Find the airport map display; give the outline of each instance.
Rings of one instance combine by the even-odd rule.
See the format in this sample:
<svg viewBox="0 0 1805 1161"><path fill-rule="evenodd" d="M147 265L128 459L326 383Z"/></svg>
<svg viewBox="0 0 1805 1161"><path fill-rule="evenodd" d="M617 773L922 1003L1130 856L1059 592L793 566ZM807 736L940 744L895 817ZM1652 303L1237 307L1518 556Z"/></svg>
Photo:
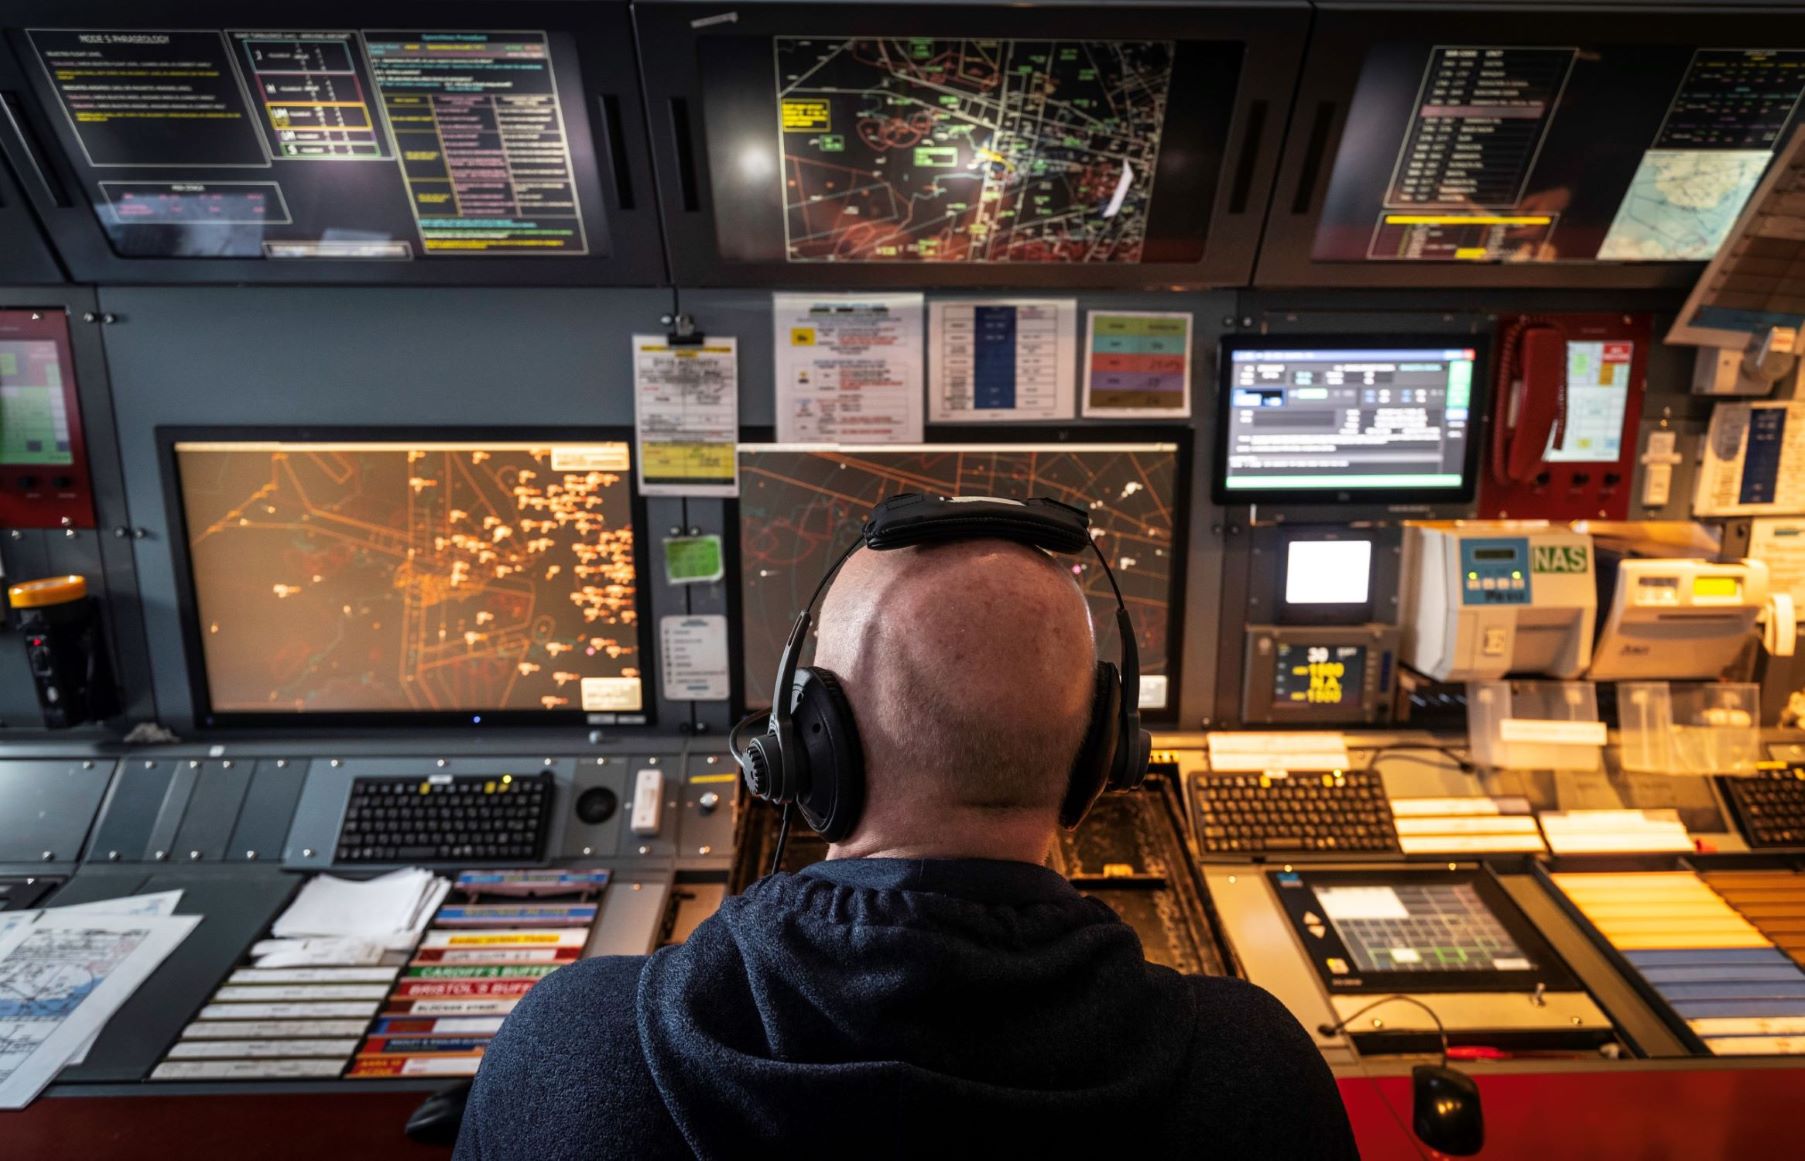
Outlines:
<svg viewBox="0 0 1805 1161"><path fill-rule="evenodd" d="M775 445L741 445L741 621L745 633L744 672L747 705L767 705L778 658L791 624L828 567L855 537L871 508L886 497L906 492L1050 498L1088 510L1097 544L1114 569L1135 626L1143 684L1143 705L1163 706L1170 658L1169 617L1178 560L1173 542L1178 496L1178 452L1174 445L1144 444L1046 446L948 444L850 452ZM1114 602L1094 556L1068 558L1090 603L1102 654L1113 657Z"/></svg>
<svg viewBox="0 0 1805 1161"><path fill-rule="evenodd" d="M195 443L177 445L200 635L213 711L230 713L504 711L634 712L642 709L628 445L620 443L556 446L515 443Z"/></svg>
<svg viewBox="0 0 1805 1161"><path fill-rule="evenodd" d="M840 261L1009 262L1140 262L1145 243L1174 58L1173 42L940 39L859 39L781 37L775 38L787 257L792 262Z"/></svg>

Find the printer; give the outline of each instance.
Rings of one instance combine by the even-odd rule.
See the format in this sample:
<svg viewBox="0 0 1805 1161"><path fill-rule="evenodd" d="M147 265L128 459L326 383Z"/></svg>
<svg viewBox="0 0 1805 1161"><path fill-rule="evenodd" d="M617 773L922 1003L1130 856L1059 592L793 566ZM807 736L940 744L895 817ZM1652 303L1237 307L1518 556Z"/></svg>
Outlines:
<svg viewBox="0 0 1805 1161"><path fill-rule="evenodd" d="M1510 675L1541 675L1565 680L1579 677L1591 662L1597 603L1592 539L1588 535L1541 522L1451 521L1407 525L1404 549L1404 663L1437 681L1487 681Z"/></svg>
<svg viewBox="0 0 1805 1161"><path fill-rule="evenodd" d="M1599 554L1599 602L1603 612L1589 678L1599 681L1662 679L1716 679L1724 673L1758 631L1757 621L1768 599L1768 569L1759 561L1716 562L1693 559L1648 559Z"/></svg>

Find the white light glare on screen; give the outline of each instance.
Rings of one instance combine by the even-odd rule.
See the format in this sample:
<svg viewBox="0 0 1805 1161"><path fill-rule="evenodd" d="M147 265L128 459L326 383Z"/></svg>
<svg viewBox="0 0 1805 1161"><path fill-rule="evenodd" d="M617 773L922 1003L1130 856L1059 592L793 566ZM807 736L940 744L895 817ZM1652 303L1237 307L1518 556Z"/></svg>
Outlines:
<svg viewBox="0 0 1805 1161"><path fill-rule="evenodd" d="M1289 604L1364 604L1368 598L1372 543L1366 540L1299 541L1292 541L1288 547L1285 600Z"/></svg>

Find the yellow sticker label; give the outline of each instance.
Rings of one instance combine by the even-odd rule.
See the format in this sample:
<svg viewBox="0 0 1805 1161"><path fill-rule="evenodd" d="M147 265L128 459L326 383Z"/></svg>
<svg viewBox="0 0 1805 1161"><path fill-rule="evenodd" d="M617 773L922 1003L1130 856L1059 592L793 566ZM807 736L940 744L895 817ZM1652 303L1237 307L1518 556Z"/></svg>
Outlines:
<svg viewBox="0 0 1805 1161"><path fill-rule="evenodd" d="M787 132L806 132L827 130L831 128L830 107L828 101L813 99L786 99L781 102L782 131Z"/></svg>
<svg viewBox="0 0 1805 1161"><path fill-rule="evenodd" d="M790 339L792 347L807 347L816 345L816 330L812 327L793 327L790 331Z"/></svg>

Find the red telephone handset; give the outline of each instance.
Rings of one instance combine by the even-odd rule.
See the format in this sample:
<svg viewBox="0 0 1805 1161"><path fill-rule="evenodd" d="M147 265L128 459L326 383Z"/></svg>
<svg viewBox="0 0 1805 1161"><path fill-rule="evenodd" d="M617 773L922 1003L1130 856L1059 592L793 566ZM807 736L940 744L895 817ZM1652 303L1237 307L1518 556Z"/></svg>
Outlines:
<svg viewBox="0 0 1805 1161"><path fill-rule="evenodd" d="M1540 474L1547 449L1564 447L1567 412L1567 333L1554 319L1525 315L1514 322L1505 333L1500 357L1492 448L1492 476L1501 485L1526 483Z"/></svg>

